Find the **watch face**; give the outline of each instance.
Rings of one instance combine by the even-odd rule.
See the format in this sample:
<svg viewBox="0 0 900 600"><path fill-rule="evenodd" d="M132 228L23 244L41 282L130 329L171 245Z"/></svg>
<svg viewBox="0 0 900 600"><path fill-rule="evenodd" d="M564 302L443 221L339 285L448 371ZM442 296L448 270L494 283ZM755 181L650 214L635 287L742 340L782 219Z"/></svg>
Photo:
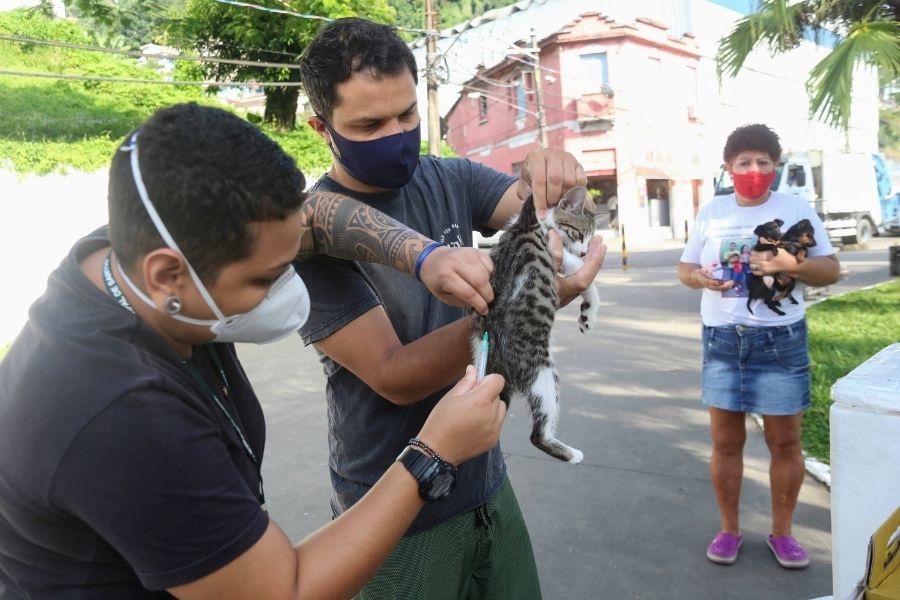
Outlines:
<svg viewBox="0 0 900 600"><path fill-rule="evenodd" d="M448 497L456 487L456 468L445 462L435 460L415 450L411 446L407 446L398 457L398 461L402 462L419 483L419 491L422 498L428 501L442 500Z"/></svg>
<svg viewBox="0 0 900 600"><path fill-rule="evenodd" d="M444 471L437 474L433 480L431 488L429 491L429 496L435 499L442 499L448 496L454 487L455 481L455 475L448 471Z"/></svg>

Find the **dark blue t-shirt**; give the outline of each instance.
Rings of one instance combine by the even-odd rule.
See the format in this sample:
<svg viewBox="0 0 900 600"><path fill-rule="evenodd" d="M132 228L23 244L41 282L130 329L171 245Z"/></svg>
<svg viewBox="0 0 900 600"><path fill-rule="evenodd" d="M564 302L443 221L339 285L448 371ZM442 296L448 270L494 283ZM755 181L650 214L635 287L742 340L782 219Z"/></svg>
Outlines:
<svg viewBox="0 0 900 600"><path fill-rule="evenodd" d="M338 515L358 501L392 464L409 439L417 434L445 389L409 406L397 406L382 397L341 365L320 354L327 380L330 462L334 494L331 505ZM434 330L466 316L465 310L446 305L430 294L425 286L411 277L381 265L344 261L318 255L294 265L310 291L312 307L310 318L300 332L306 345L326 338L381 303L402 344L410 343ZM412 180L400 190L376 194L362 194L345 188L326 176L317 183L315 190L342 193L377 209L417 231L447 246L471 246L473 228L490 234L486 224L504 193L516 179L465 159L445 159L423 156ZM499 446L459 466L457 489L446 501L426 504L409 531L421 531L486 502L494 494L505 476L505 466Z"/></svg>
<svg viewBox="0 0 900 600"><path fill-rule="evenodd" d="M164 589L196 580L233 561L260 539L269 521L258 500L259 473L224 414L185 367L195 368L242 429L258 460L262 459L265 431L262 411L231 344L213 344L227 378L227 397L208 352L196 347L187 366L161 338L141 320L94 286L79 269L79 260L109 243L104 229L80 241L50 278L45 294L32 305L27 324L0 365L0 599L41 598L117 599L170 598Z"/></svg>

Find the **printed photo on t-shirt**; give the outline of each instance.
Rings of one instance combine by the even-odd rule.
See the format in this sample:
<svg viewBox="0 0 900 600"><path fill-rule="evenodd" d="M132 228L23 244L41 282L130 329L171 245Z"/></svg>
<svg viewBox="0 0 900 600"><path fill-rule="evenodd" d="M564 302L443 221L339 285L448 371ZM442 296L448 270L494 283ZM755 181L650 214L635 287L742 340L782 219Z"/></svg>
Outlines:
<svg viewBox="0 0 900 600"><path fill-rule="evenodd" d="M734 281L734 286L722 292L722 298L748 298L750 252L757 239L752 238L726 238L721 241L719 252L719 263L713 265L713 273L715 277L724 281Z"/></svg>

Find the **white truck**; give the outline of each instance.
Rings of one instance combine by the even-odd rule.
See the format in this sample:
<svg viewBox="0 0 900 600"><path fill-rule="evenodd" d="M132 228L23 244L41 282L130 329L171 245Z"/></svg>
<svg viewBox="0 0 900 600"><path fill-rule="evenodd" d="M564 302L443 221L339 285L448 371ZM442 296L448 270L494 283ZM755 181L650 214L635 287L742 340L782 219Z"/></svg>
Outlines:
<svg viewBox="0 0 900 600"><path fill-rule="evenodd" d="M771 187L773 191L798 194L812 204L823 221L831 239L844 243L864 243L880 233L900 231L900 224L897 220L896 199L891 194L890 183L884 185L886 174L883 163L878 155L859 153L825 152L819 150L784 154L779 163L777 175ZM733 182L724 167L716 180L715 195L733 194Z"/></svg>

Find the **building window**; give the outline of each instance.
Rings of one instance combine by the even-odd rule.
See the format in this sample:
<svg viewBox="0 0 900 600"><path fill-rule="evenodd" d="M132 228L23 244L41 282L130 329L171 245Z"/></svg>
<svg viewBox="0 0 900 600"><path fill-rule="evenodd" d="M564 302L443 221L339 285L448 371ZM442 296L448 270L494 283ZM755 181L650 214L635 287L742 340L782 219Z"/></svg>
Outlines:
<svg viewBox="0 0 900 600"><path fill-rule="evenodd" d="M609 88L609 80L607 56L606 52L597 52L599 53L582 54L580 57L580 73L579 78L582 82L582 93L587 94L601 92Z"/></svg>
<svg viewBox="0 0 900 600"><path fill-rule="evenodd" d="M516 119L524 119L526 114L527 107L526 98L526 91L524 85L524 78L521 78L516 81L515 94L516 92L516 109L517 107Z"/></svg>
<svg viewBox="0 0 900 600"><path fill-rule="evenodd" d="M488 117L488 108L487 97L483 94L478 97L479 105L479 112L480 120L482 123L487 121Z"/></svg>

